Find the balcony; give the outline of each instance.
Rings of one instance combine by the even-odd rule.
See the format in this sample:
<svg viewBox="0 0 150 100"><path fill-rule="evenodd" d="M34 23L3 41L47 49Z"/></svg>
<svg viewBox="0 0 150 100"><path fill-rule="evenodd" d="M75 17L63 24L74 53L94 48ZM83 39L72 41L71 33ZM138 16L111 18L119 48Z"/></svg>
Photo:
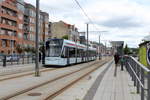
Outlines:
<svg viewBox="0 0 150 100"><path fill-rule="evenodd" d="M30 14L29 15L29 10L25 10L24 14L25 16L29 16Z"/></svg>
<svg viewBox="0 0 150 100"><path fill-rule="evenodd" d="M4 13L0 13L1 17L5 18L15 21L19 20L18 19L18 18Z"/></svg>
<svg viewBox="0 0 150 100"><path fill-rule="evenodd" d="M0 24L0 28L3 28L11 30L15 30L15 31L19 29L15 26L13 26L5 24L1 23L3 24Z"/></svg>
<svg viewBox="0 0 150 100"><path fill-rule="evenodd" d="M6 7L7 8L11 9L18 12L18 10L16 6L16 5L5 3L7 2L2 2L2 6Z"/></svg>
<svg viewBox="0 0 150 100"><path fill-rule="evenodd" d="M30 20L29 19L25 19L24 17L24 24L29 24L30 22Z"/></svg>
<svg viewBox="0 0 150 100"><path fill-rule="evenodd" d="M23 29L25 33L29 33L30 31L29 27L28 26L24 26Z"/></svg>
<svg viewBox="0 0 150 100"><path fill-rule="evenodd" d="M0 35L0 39L13 40L17 40L18 38L14 36L2 35Z"/></svg>

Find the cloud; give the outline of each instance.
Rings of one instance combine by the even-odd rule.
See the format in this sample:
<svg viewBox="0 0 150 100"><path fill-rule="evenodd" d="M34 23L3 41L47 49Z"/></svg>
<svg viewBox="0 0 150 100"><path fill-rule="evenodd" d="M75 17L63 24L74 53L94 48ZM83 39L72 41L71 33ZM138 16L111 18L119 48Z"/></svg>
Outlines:
<svg viewBox="0 0 150 100"><path fill-rule="evenodd" d="M124 43L129 43L129 45L137 47L143 37L147 35L150 30L150 12L149 14L150 8L150 1L148 0L78 0L82 7L95 24L96 25L89 25L89 31L109 31L106 33L101 33L97 32L93 33L90 33L90 39L94 41L98 41L98 36L101 34L103 40L122 40L126 42ZM50 21L57 21L62 20L68 22L66 23L74 24L79 30L80 31L86 31L86 27L85 23L89 21L88 20L81 10L73 0L40 0L40 5L42 10L48 12L50 16ZM35 5L35 0L24 0Z"/></svg>
<svg viewBox="0 0 150 100"><path fill-rule="evenodd" d="M112 18L102 22L97 23L100 25L102 25L106 27L115 28L128 28L137 27L141 27L142 25L142 24L135 21L134 18L130 17L126 17L122 16L124 17L115 17L113 18L112 16Z"/></svg>

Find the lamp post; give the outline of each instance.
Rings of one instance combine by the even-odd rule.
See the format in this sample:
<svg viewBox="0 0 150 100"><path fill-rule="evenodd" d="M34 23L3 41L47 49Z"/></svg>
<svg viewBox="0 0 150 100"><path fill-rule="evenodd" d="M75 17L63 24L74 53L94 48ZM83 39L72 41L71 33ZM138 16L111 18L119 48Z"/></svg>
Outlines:
<svg viewBox="0 0 150 100"><path fill-rule="evenodd" d="M87 22L87 61L89 61L89 51L88 53L89 47L89 42L88 44L89 38L89 24Z"/></svg>
<svg viewBox="0 0 150 100"><path fill-rule="evenodd" d="M39 77L40 76L39 73L39 0L36 0L36 39L35 43L36 47L36 56L35 69L35 77Z"/></svg>
<svg viewBox="0 0 150 100"><path fill-rule="evenodd" d="M100 42L100 38L101 36L99 34L99 60L101 60L101 59L100 49L101 51L100 47L101 49Z"/></svg>

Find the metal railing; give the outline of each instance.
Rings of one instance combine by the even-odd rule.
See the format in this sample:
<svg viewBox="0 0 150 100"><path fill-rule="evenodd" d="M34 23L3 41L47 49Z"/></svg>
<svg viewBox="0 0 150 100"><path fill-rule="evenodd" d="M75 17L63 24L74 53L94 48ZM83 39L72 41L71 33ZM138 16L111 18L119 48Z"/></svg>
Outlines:
<svg viewBox="0 0 150 100"><path fill-rule="evenodd" d="M149 69L140 63L134 58L130 56L126 56L124 57L125 59L125 64L126 68L129 73L131 77L134 82L134 86L136 86L137 93L140 93L141 95L141 100L150 100L150 69Z"/></svg>
<svg viewBox="0 0 150 100"><path fill-rule="evenodd" d="M30 64L35 63L35 55L0 55L0 66L6 67L9 66L13 65L26 64Z"/></svg>

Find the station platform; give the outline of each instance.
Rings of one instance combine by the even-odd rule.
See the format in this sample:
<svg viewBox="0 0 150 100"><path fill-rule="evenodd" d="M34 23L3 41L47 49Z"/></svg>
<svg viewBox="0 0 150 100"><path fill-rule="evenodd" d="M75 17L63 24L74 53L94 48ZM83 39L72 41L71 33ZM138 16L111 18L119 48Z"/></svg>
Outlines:
<svg viewBox="0 0 150 100"><path fill-rule="evenodd" d="M103 78L101 83L100 84L94 97L93 96L93 100L140 100L140 94L137 94L136 92L136 88L135 88L132 80L131 79L131 78L125 68L123 69L125 70L121 71L121 66L117 66L116 77L115 74L115 64L113 63L109 68L107 72L105 74Z"/></svg>
<svg viewBox="0 0 150 100"><path fill-rule="evenodd" d="M132 80L129 74L126 70L126 67L122 72L120 66L117 67L116 76L114 76L115 70L115 65L113 59L112 61L106 64L93 73L90 74L90 75L83 79L71 88L69 89L65 92L53 99L54 100L140 100L140 94L137 94L136 92L136 88L135 88Z"/></svg>
<svg viewBox="0 0 150 100"><path fill-rule="evenodd" d="M107 63L99 68L95 71L89 75L82 79L80 81L69 88L61 94L54 98L53 100L140 100L140 94L137 94L136 92L136 88L135 88L132 80L128 72L127 73L125 66L123 71L121 71L121 67L119 66L115 67L115 65L113 59ZM17 68L16 72L22 70L19 68L26 68L27 65L22 66L12 66L4 68L0 68L1 69L0 72L2 74L7 71L12 72L10 71L14 70ZM30 65L28 65L28 69L33 68L34 68L32 64ZM50 76L45 77L44 76L43 74L40 78L44 77L44 78L42 79L46 79ZM115 76L115 72L116 70L116 74ZM91 63L89 62L90 63L85 63L87 64ZM117 68L117 70L114 69ZM30 78L33 79L33 77ZM69 68L71 68L70 66Z"/></svg>

